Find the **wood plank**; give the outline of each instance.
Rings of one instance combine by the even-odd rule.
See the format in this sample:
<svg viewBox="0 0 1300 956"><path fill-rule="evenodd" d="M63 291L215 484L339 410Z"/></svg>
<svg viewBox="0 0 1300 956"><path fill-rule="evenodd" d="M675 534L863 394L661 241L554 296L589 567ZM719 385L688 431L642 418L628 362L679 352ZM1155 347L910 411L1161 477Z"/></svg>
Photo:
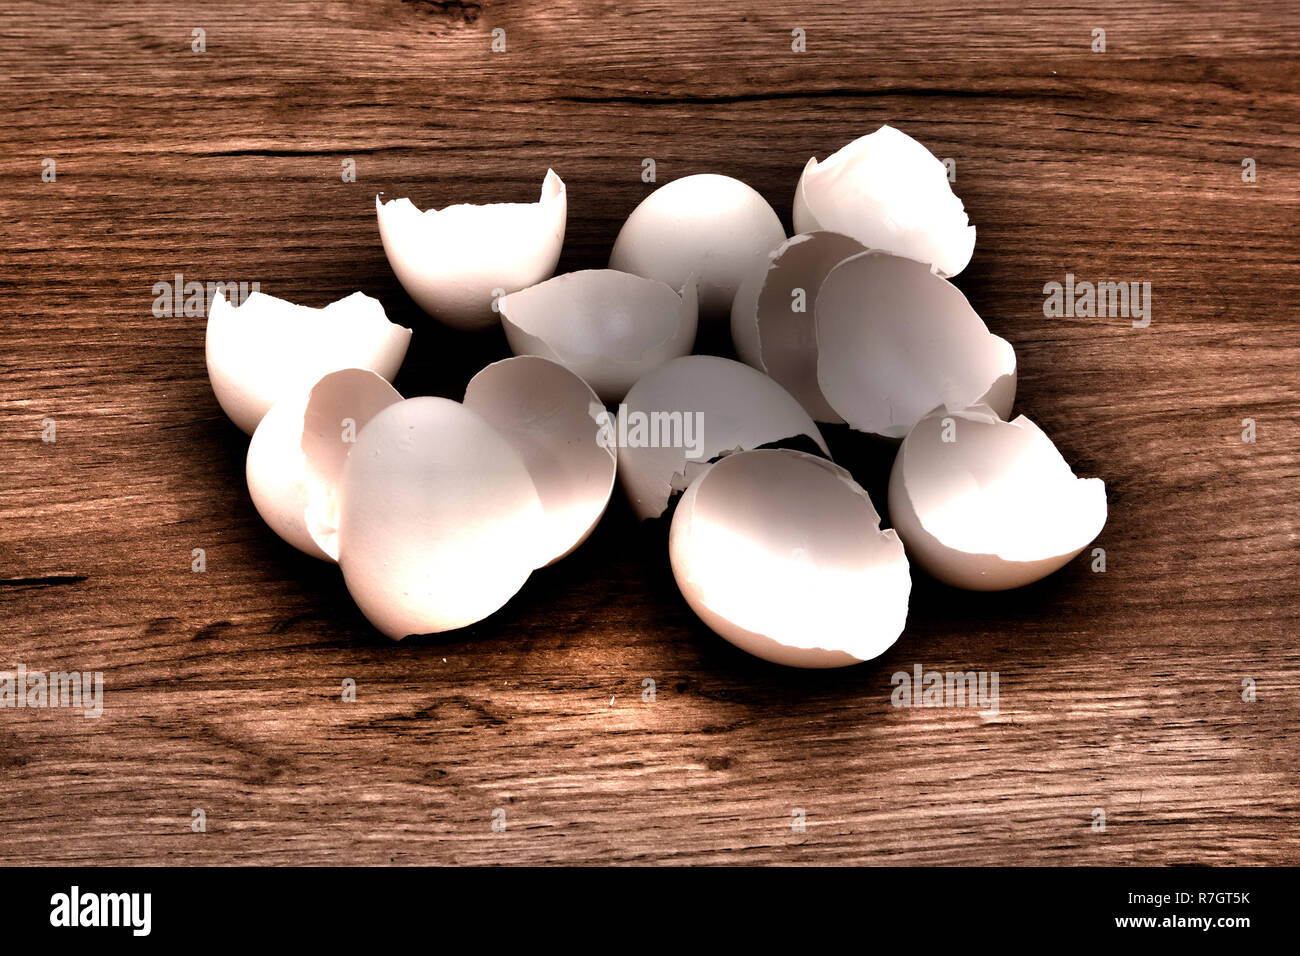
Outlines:
<svg viewBox="0 0 1300 956"><path fill-rule="evenodd" d="M127 5L9 2L0 14L6 121L0 129L0 222L7 252L0 264L0 603L5 639L0 668L103 670L106 711L95 721L64 710L0 709L0 862L263 863L819 862L920 863L1297 863L1300 463L1297 227L1300 223L1300 6L1241 3L1022 5L990 0L913 8L838 0L803 5L643 3L139 3ZM424 203L532 199L548 165L565 177L571 201L562 270L603 266L621 221L652 187L640 181L642 158L655 158L660 182L703 170L736 175L760 189L785 220L801 165L886 121L957 161L957 189L980 232L974 261L956 282L1020 357L1019 409L1043 426L1079 472L1107 480L1106 573L1091 573L1086 554L1054 577L1009 595L964 594L918 578L907 633L882 659L837 673L792 673L746 657L710 633L685 606L669 573L663 525L638 526L620 501L579 553L535 575L506 609L462 633L390 643L366 625L333 570L293 552L259 522L242 480L246 440L221 414L206 379L202 317L154 317L152 285L172 278L260 281L263 291L317 306L361 288L417 333L398 388L458 398L478 367L508 352L499 333L472 339L437 327L399 289L373 225L376 192ZM1153 323L1042 316L1043 285L1066 274L1153 283ZM914 666L999 672L1001 710L893 708L890 675ZM879 498L887 459L836 430L832 447ZM807 29L808 53L790 52L792 28ZM506 29L507 52L490 53L492 28ZM342 159L357 160L358 183L340 181ZM207 573L190 572L194 547L207 549ZM1091 53L1092 29L1106 29L1107 52ZM207 833L191 832L192 809L207 811ZM1258 182L1242 183L1244 157L1257 160ZM206 29L207 52L190 51L193 28ZM1241 442L1242 418L1256 420L1257 442ZM345 677L358 683L356 703L339 700ZM57 182L41 182L44 158L56 159ZM56 420L57 442L40 440L45 418Z"/></svg>

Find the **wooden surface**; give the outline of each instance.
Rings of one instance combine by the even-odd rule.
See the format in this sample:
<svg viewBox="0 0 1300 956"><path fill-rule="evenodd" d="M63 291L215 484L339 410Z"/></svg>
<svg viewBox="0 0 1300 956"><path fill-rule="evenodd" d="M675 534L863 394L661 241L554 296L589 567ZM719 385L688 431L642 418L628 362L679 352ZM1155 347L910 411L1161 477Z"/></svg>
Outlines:
<svg viewBox="0 0 1300 956"><path fill-rule="evenodd" d="M742 4L721 12L699 3L150 3L3 3L0 25L5 121L0 129L3 482L0 486L0 667L104 672L105 714L95 721L66 710L0 710L0 862L253 863L1260 863L1299 862L1300 462L1297 229L1300 225L1300 10L1295 3L1103 4ZM839 672L790 672L747 657L704 629L681 600L668 569L664 526L637 527L620 501L577 555L536 575L502 612L466 632L393 644L368 627L333 569L297 554L259 522L242 481L246 439L221 414L205 378L203 318L152 316L155 281L259 280L263 291L315 306L363 289L416 332L400 390L457 397L477 367L507 353L501 335L473 339L437 328L414 307L389 271L373 221L376 192L426 203L532 199L548 165L567 180L571 209L561 271L603 265L620 222L647 192L640 161L655 158L660 183L703 170L739 176L762 191L785 220L801 166L887 121L957 162L957 189L980 233L974 260L957 284L1020 356L1019 409L1041 424L1080 473L1107 481L1106 573L1080 558L1045 582L1002 596L958 593L918 577L906 634L883 659ZM892 708L890 674L916 665L1000 673L1001 712ZM1154 320L1044 318L1042 286L1070 272L1090 280L1151 281ZM838 432L832 446L876 493L888 462ZM492 28L506 29L507 52L490 53ZM807 53L790 52L793 28L807 30ZM343 159L356 159L358 182L341 182ZM1093 28L1106 29L1107 52L1091 52ZM41 182L42 159L56 159L57 181ZM1258 182L1241 182L1245 157L1257 161ZM196 547L207 549L207 572L190 571ZM191 51L193 28L206 29L206 53ZM191 832L193 809L206 811L207 833ZM1256 420L1257 442L1242 442L1242 419ZM357 681L357 701L340 700L344 678ZM56 442L40 440L44 418L56 420Z"/></svg>

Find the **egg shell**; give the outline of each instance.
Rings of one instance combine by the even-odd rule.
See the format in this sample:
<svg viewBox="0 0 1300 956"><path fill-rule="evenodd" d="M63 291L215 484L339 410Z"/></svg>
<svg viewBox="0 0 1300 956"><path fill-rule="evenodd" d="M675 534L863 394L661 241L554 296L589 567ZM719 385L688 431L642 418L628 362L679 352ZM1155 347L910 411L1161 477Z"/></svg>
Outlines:
<svg viewBox="0 0 1300 956"><path fill-rule="evenodd" d="M494 328L499 321L495 306L497 298L540 282L553 274L562 248L567 216L567 193L563 181L548 169L538 203L461 204L421 211L406 197L384 202L376 195L376 210L380 235L389 263L403 288L425 312L453 328L472 331Z"/></svg>
<svg viewBox="0 0 1300 956"><path fill-rule="evenodd" d="M1016 389L1016 355L1010 343L991 333L960 291L920 262L879 252L867 252L843 260L829 272L819 291L816 304L819 388L828 403L853 429L900 441L923 416L937 406L962 407L985 402L1003 417L1010 413Z"/></svg>
<svg viewBox="0 0 1300 956"><path fill-rule="evenodd" d="M327 561L337 561L337 488L351 444L350 440L381 409L402 399L400 395L386 380L371 370L345 369L323 376L307 393L280 399L261 420L251 439L246 459L246 478L251 498L260 516L282 539L307 554Z"/></svg>
<svg viewBox="0 0 1300 956"><path fill-rule="evenodd" d="M520 589L534 568L545 562L545 523L541 501L522 457L482 416L454 400L421 396L385 407L362 429L347 459L339 492L339 561L346 585L363 614L379 630L391 638L456 629L479 621L500 608Z"/></svg>
<svg viewBox="0 0 1300 956"><path fill-rule="evenodd" d="M860 243L849 237L828 231L798 235L786 241L755 267L742 284L732 304L731 323L733 342L741 360L772 377L790 392L816 421L839 424L843 421L822 395L817 379L817 344L815 310L818 292L827 274L844 259L866 251Z"/></svg>
<svg viewBox="0 0 1300 956"><path fill-rule="evenodd" d="M724 454L806 435L829 456L829 452L820 431L804 409L776 382L745 364L716 356L694 355L671 360L648 374L635 384L620 407L616 424L619 447L619 478L634 512L643 520L662 515L672 495L683 489L712 459ZM686 448L687 441L654 445L667 426L656 428L654 422L670 422L677 415L679 437L686 438L687 418L699 424L700 434L690 436L698 448ZM639 420L647 436L639 439L634 427Z"/></svg>
<svg viewBox="0 0 1300 956"><path fill-rule="evenodd" d="M617 456L604 407L594 392L581 378L558 363L540 357L524 356L498 361L477 373L467 387L464 404L493 426L520 455L536 487L545 517L543 557L550 564L568 555L590 535L607 507L615 481Z"/></svg>
<svg viewBox="0 0 1300 956"><path fill-rule="evenodd" d="M205 345L207 368L212 388L223 410L240 429L251 435L269 408L282 398L302 395L325 374L345 368L367 368L390 382L402 365L412 332L389 321L380 302L359 292L318 309L295 304L255 291L240 306L232 306L219 291L209 310Z"/></svg>
<svg viewBox="0 0 1300 956"><path fill-rule="evenodd" d="M715 174L697 174L675 180L656 189L637 206L620 230L610 256L610 268L661 281L674 289L680 289L693 274L697 278L701 322L725 322L737 289L754 265L787 238L777 214L760 194L738 179Z"/></svg>
<svg viewBox="0 0 1300 956"><path fill-rule="evenodd" d="M937 409L918 422L901 445L889 478L890 516L912 559L930 575L952 586L982 591L1011 589L1036 581L1065 565L1099 535L1107 518L1105 484L1097 478L1078 479L1049 438L1024 415L1006 423L987 405L960 410Z"/></svg>
<svg viewBox="0 0 1300 956"><path fill-rule="evenodd" d="M977 231L970 224L962 202L952 191L946 166L917 140L887 125L844 146L820 164L813 156L805 167L797 186L793 209L793 221L796 234L827 230L849 235L866 247L926 262L945 278L959 274L971 260Z"/></svg>
<svg viewBox="0 0 1300 956"><path fill-rule="evenodd" d="M669 549L674 576L689 605L711 629L736 646L763 659L788 666L822 668L850 665L879 656L895 642L905 627L911 583L904 547L893 530L879 530L879 517L867 495L845 470L826 460L792 450L768 449L735 453L714 464L693 481L679 503L671 525Z"/></svg>
<svg viewBox="0 0 1300 956"><path fill-rule="evenodd" d="M698 307L694 279L688 279L680 294L662 282L610 269L571 272L503 297L498 303L507 340L516 355L538 355L564 365L586 381L605 402L619 401L640 377L667 360L689 354L695 339Z"/></svg>

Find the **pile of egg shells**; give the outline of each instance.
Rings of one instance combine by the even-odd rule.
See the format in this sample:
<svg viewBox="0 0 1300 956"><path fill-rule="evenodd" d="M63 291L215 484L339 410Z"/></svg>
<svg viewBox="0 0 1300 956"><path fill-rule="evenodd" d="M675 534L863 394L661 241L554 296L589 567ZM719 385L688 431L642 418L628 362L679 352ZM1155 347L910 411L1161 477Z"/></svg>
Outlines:
<svg viewBox="0 0 1300 956"><path fill-rule="evenodd" d="M1107 517L1103 482L1077 478L1047 436L1022 415L1012 420L1017 358L948 280L970 261L976 235L940 161L908 135L884 125L820 162L810 159L796 185L791 238L770 205L745 183L720 175L690 175L656 189L628 216L611 251L609 267L553 276L565 233L568 194L560 177L548 169L538 202L451 206L421 211L406 198L375 203L383 248L404 290L431 316L462 331L503 327L514 356L487 366L470 381L463 400L404 398L391 386L413 333L389 321L378 301L359 292L318 310L255 293L237 308L219 295L209 311L205 356L214 393L231 420L251 436L245 472L251 497L263 520L294 548L337 565L363 615L391 639L464 627L502 608L536 569L563 558L582 543L605 513L617 476L637 517L658 518L679 495L667 538L672 571L688 604L717 634L761 658L796 667L834 667L872 659L892 645L906 625L912 562L946 584L980 591L1019 587L1060 569L1098 535ZM893 529L884 530L867 492L831 458L817 423L846 425L897 447L887 492ZM739 360L691 353L699 333L728 331Z"/></svg>

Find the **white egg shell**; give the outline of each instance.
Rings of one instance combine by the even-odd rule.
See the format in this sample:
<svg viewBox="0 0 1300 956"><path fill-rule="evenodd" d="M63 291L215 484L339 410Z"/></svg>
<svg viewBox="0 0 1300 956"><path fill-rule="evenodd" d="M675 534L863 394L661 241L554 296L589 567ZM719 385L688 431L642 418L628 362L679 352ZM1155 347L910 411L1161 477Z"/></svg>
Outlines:
<svg viewBox="0 0 1300 956"><path fill-rule="evenodd" d="M541 357L523 356L495 362L477 373L468 385L463 403L494 427L521 456L539 495L545 519L543 558L550 564L572 552L587 538L602 516L610 498L616 477L616 453L605 409L591 388L579 377L561 365Z"/></svg>
<svg viewBox="0 0 1300 956"><path fill-rule="evenodd" d="M923 415L939 405L962 408L979 403L987 404L1004 417L1010 414L1016 387L1016 355L1009 342L991 333L961 292L917 261L877 252L867 252L844 260L832 269L819 290L816 306L819 387L827 402L854 429L892 439L902 439Z"/></svg>
<svg viewBox="0 0 1300 956"><path fill-rule="evenodd" d="M732 339L741 360L765 373L785 387L817 421L839 424L843 421L822 395L817 379L817 344L815 318L815 304L820 286L832 268L848 257L866 251L859 241L830 231L797 235L781 245L754 268L741 285L732 304L731 319Z"/></svg>
<svg viewBox="0 0 1300 956"><path fill-rule="evenodd" d="M285 397L303 394L326 373L346 368L368 368L390 382L401 366L412 332L389 321L379 301L358 292L319 309L297 305L259 292L252 293L240 307L232 306L219 291L209 310L206 337L206 361L212 388L223 410L239 428L250 435L273 404Z"/></svg>
<svg viewBox="0 0 1300 956"><path fill-rule="evenodd" d="M793 209L795 233L829 230L851 236L867 247L930 263L941 276L954 276L964 270L973 253L976 231L970 224L962 202L952 191L945 165L918 141L890 126L881 126L877 131L854 140L820 163L811 157L798 182Z"/></svg>
<svg viewBox="0 0 1300 956"><path fill-rule="evenodd" d="M516 355L536 355L561 363L585 380L605 402L618 401L643 374L668 360L691 353L697 327L697 298L694 279L688 279L680 294L660 281L610 269L580 271L559 276L501 298L498 304L507 340Z"/></svg>
<svg viewBox="0 0 1300 956"><path fill-rule="evenodd" d="M622 226L609 259L610 268L658 280L677 290L693 275L698 279L701 321L724 321L739 286L754 265L787 238L777 214L759 193L738 179L714 174L697 174L678 179L659 187L640 203Z"/></svg>
<svg viewBox="0 0 1300 956"><path fill-rule="evenodd" d="M620 480L635 513L643 520L660 516L665 510L673 493L681 490L717 456L805 435L829 456L829 452L817 426L798 402L769 377L742 363L716 356L692 355L669 361L639 380L628 393L616 420Z"/></svg>
<svg viewBox="0 0 1300 956"><path fill-rule="evenodd" d="M1065 565L1099 534L1107 518L1105 487L1099 478L1078 479L1049 438L1023 415L1007 423L985 405L962 410L935 409L915 426L900 447L890 475L889 505L892 521L913 560L936 579L957 587L983 591L1014 588L1036 581Z"/></svg>
<svg viewBox="0 0 1300 956"><path fill-rule="evenodd" d="M275 404L261 420L251 439L246 460L246 477L251 499L262 518L280 537L303 552L324 560L337 561L337 488L353 438L380 409L402 400L400 395L385 379L369 369L345 369L323 376L307 393L284 398Z"/></svg>
<svg viewBox="0 0 1300 956"><path fill-rule="evenodd" d="M461 204L421 211L406 197L382 203L377 195L376 207L380 236L390 265L405 290L424 311L450 326L464 331L492 328L499 320L493 304L498 297L535 284L552 275L561 253L567 218L567 195L563 181L548 169L538 203Z"/></svg>
<svg viewBox="0 0 1300 956"><path fill-rule="evenodd" d="M535 485L520 454L482 416L461 404L441 398L423 397L401 401L382 410L361 430L345 464L339 495L339 561L346 585L363 614L379 630L393 639L463 627L489 616L512 597L544 558L545 518Z"/></svg>
<svg viewBox="0 0 1300 956"><path fill-rule="evenodd" d="M894 643L905 627L911 583L904 547L893 530L879 530L879 517L866 493L844 469L826 460L789 449L745 451L723 458L694 480L677 506L670 532L670 558L676 581L690 606L712 630L738 647L761 658L788 666L823 668L853 664L879 656Z"/></svg>

